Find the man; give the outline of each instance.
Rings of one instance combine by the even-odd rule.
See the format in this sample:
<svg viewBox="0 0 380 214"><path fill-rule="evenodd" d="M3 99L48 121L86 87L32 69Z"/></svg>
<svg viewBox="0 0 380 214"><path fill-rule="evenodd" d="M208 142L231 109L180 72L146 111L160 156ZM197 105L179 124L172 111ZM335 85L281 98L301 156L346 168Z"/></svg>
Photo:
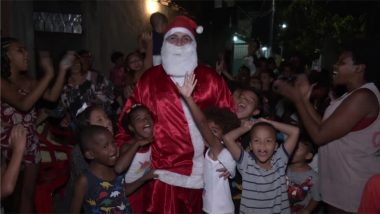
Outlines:
<svg viewBox="0 0 380 214"><path fill-rule="evenodd" d="M119 144L125 142L126 136L120 124L120 120L133 104L140 103L148 107L151 111L155 119L154 132L154 141L152 145L152 166L159 177L148 184L149 197L145 205L147 213L202 213L203 164L204 142L193 120L189 111L176 88L176 83L182 86L185 74L195 72L198 82L193 94L194 99L201 109L209 106L214 106L232 108L233 104L231 94L221 76L209 67L198 65L196 49L195 31L197 24L192 20L184 16L177 16L168 26L165 33L161 54L162 58L162 64L147 70L140 79L123 109L119 119L119 132L116 137Z"/></svg>

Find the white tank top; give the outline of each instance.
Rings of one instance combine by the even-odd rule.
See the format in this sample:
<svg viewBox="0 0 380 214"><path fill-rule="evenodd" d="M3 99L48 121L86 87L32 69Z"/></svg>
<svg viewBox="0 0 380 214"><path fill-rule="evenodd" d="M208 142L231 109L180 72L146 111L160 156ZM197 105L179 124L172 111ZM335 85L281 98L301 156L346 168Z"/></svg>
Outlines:
<svg viewBox="0 0 380 214"><path fill-rule="evenodd" d="M130 183L135 181L144 175L144 173L148 170L149 170L151 163L151 149L149 146L149 150L143 153L139 152L136 153L130 165L128 170L125 175L125 181L126 183Z"/></svg>
<svg viewBox="0 0 380 214"><path fill-rule="evenodd" d="M231 174L235 174L235 167L231 167L231 165L236 166L236 162L228 151L229 150L223 149L218 156L218 160L212 160L209 156L210 149L208 149L205 155L204 164L204 179L205 183L203 195L203 211L210 214L234 214L234 205L232 200L230 188L228 179L221 178L219 177L220 173L215 170L225 167L227 168ZM233 169L233 173L229 170ZM223 164L222 166L221 161Z"/></svg>
<svg viewBox="0 0 380 214"><path fill-rule="evenodd" d="M370 177L380 172L380 112L374 121L366 128L356 131L351 131L344 136L320 147L319 152L319 166L322 200L340 209L350 212L356 213L359 206L362 192L365 184ZM324 120L331 116L344 100L352 94L352 92L344 95L336 100L332 101L330 105L326 110L323 119ZM370 90L375 94L380 106L380 94L376 86L372 83L367 83L359 88L366 88Z"/></svg>

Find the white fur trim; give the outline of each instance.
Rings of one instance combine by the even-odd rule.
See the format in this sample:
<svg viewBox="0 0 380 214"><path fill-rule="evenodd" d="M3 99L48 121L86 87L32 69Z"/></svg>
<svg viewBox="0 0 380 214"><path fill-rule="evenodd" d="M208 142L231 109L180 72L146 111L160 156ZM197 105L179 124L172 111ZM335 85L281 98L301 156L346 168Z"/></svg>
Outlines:
<svg viewBox="0 0 380 214"><path fill-rule="evenodd" d="M200 189L204 187L203 175L195 175L187 176L172 172L165 170L155 170L154 174L158 175L158 179L163 182L172 185L187 188L196 189Z"/></svg>
<svg viewBox="0 0 380 214"><path fill-rule="evenodd" d="M203 188L204 184L203 176L204 152L204 142L200 132L199 132L189 110L185 102L181 98L181 102L185 116L189 126L189 130L193 146L194 152L192 163L193 163L191 175L187 176L172 172L164 170L156 170L154 173L158 175L158 179L163 182L171 185L195 189L199 189ZM176 82L181 85L183 84L184 77L180 78L176 78Z"/></svg>
<svg viewBox="0 0 380 214"><path fill-rule="evenodd" d="M202 27L204 26L199 26L196 28L196 32L199 34L203 33L204 28Z"/></svg>
<svg viewBox="0 0 380 214"><path fill-rule="evenodd" d="M164 40L166 39L173 34L178 32L187 34L188 35L192 38L193 41L195 41L195 39L193 33L188 30L187 28L181 27L173 27L175 28L171 28L164 36Z"/></svg>

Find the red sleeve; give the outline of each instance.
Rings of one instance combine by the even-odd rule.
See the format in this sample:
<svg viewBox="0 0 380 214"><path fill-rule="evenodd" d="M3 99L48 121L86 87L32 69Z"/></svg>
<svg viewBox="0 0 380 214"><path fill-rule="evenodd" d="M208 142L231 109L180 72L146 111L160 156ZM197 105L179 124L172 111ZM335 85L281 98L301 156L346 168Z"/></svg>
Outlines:
<svg viewBox="0 0 380 214"><path fill-rule="evenodd" d="M223 108L229 108L233 112L235 112L233 99L230 91L227 84L224 80L222 76L217 74L214 70L208 67L200 65L195 71L196 77L198 82L193 94L195 101L202 101L197 103L202 110L207 107L212 106Z"/></svg>

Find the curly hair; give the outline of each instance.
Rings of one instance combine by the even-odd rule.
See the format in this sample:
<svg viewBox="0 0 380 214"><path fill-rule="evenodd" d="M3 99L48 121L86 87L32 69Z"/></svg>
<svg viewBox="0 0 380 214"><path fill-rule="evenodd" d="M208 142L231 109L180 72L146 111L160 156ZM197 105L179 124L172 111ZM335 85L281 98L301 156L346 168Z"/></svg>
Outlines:
<svg viewBox="0 0 380 214"><path fill-rule="evenodd" d="M135 113L140 111L144 111L144 110L151 114L150 110L145 106L141 104L135 104L129 109L123 117L121 123L124 130L132 135L134 135L134 133L133 132L129 130L128 125L132 124L132 117Z"/></svg>
<svg viewBox="0 0 380 214"><path fill-rule="evenodd" d="M10 45L10 44L19 42L19 40L15 38L9 37L4 37L6 38L1 38L1 78L7 79L9 78L11 74L10 61L8 56L7 55L8 49Z"/></svg>
<svg viewBox="0 0 380 214"><path fill-rule="evenodd" d="M206 117L208 121L212 121L222 129L223 134L225 134L234 129L239 127L241 122L240 121L235 114L227 108L209 107L204 110L205 117Z"/></svg>

